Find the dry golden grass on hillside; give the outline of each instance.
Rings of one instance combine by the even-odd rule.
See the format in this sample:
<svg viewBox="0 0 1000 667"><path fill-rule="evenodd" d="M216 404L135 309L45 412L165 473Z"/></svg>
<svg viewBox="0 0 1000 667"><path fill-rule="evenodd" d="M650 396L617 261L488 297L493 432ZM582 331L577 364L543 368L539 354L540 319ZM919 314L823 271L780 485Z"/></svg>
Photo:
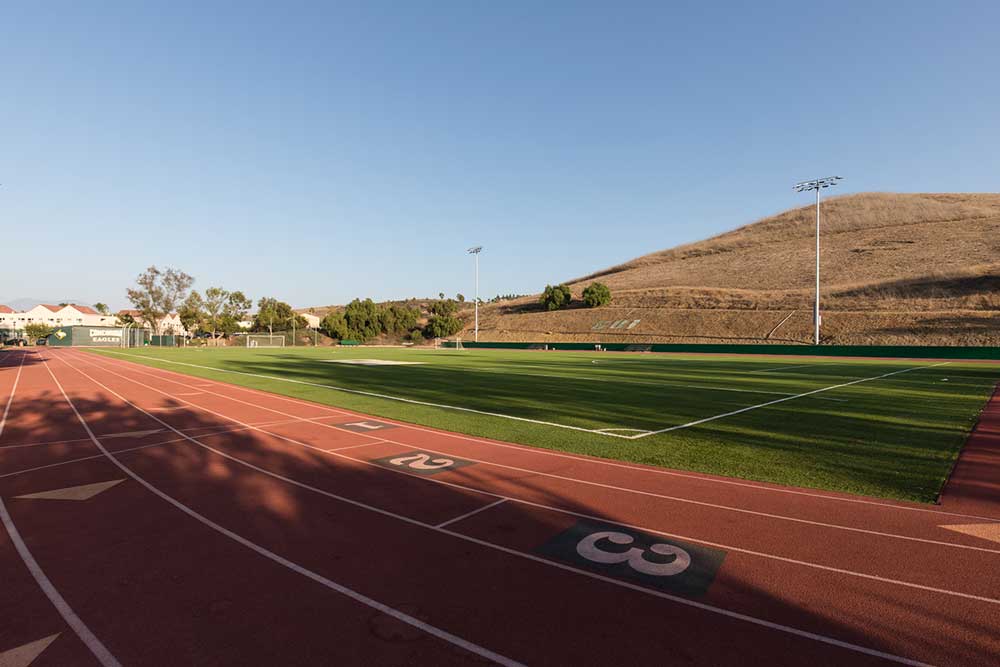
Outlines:
<svg viewBox="0 0 1000 667"><path fill-rule="evenodd" d="M1000 344L1000 194L905 194L869 193L824 199L822 206L822 283L826 341L842 343ZM788 340L809 341L814 275L815 208L808 204L703 241L653 253L570 282L575 297L594 279L606 283L615 295L611 306L593 310L573 309L551 313L537 311L536 296L484 307L480 338L512 340L556 340L548 336L608 340L626 334L592 331L593 322L627 316L643 322L626 336L653 340L763 340L774 322L794 313L779 333Z"/></svg>

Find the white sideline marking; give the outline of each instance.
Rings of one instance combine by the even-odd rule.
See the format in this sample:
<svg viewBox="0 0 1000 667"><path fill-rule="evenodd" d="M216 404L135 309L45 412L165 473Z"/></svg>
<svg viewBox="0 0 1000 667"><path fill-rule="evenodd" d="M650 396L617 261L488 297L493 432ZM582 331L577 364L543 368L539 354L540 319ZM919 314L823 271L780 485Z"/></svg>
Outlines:
<svg viewBox="0 0 1000 667"><path fill-rule="evenodd" d="M942 362L925 366L912 367L869 378L864 378L802 393L735 410L684 424L678 425L633 436L625 436L631 439L636 439L691 427L765 407L791 400L866 382L885 378L912 371L936 367L948 364L951 362Z"/></svg>
<svg viewBox="0 0 1000 667"><path fill-rule="evenodd" d="M467 412L572 430L625 439L636 439L683 428L769 405L787 400L808 396L841 387L878 378L868 378L851 383L843 384L794 395L786 395L781 399L698 421L659 430L645 431L637 435L627 435L533 419L465 407L442 404L347 388L336 386L261 374L217 368L165 359L155 358L154 361L258 378L334 390L352 394L363 395L412 404ZM127 353L109 352L116 355L144 359L149 358ZM915 370L922 367L916 367L906 370Z"/></svg>
<svg viewBox="0 0 1000 667"><path fill-rule="evenodd" d="M241 375L333 390L351 394L368 396L412 404L455 410L525 422L590 433L599 433L592 429L503 414L463 407L405 398L384 394L292 379L225 369L220 369L177 361L156 358L155 361L199 368L207 370ZM147 358L140 355L111 352L124 356L142 358ZM608 433L600 433L606 436L624 438L631 437Z"/></svg>
<svg viewBox="0 0 1000 667"><path fill-rule="evenodd" d="M952 516L1000 523L1000 518L945 511L921 507L895 504L889 501L877 501L856 497L836 496L779 486L775 486L682 472L674 470L625 463L543 449L535 447L489 440L453 432L432 429L409 423L388 420L404 428L445 437L545 456L564 458L588 464L620 468L630 471L691 479L703 482L738 486L766 492L789 494L840 502L870 505L885 509L926 513L945 516ZM304 406L317 407L335 414L307 419L307 421L337 418L343 415L353 418L368 418L364 414L283 395L235 384L220 383L218 386ZM179 377L189 381L198 379L198 377L152 366L119 360L114 360L135 372L153 377L158 377L164 381L186 386L181 382L134 369L142 367ZM88 358L85 363L100 369L107 369L96 364Z"/></svg>
<svg viewBox="0 0 1000 667"><path fill-rule="evenodd" d="M505 502L509 499L501 497L500 499L486 505L443 522L436 525L436 528L440 529L457 522L475 515Z"/></svg>
<svg viewBox="0 0 1000 667"><path fill-rule="evenodd" d="M16 392L23 367L25 357L27 356L27 352L23 352L15 379L11 389L11 392L7 402L3 413L0 417L0 436L2 436L9 412L11 406Z"/></svg>
<svg viewBox="0 0 1000 667"><path fill-rule="evenodd" d="M22 539L1 497L0 499L0 519L5 527L19 555L37 583L61 616L104 667L121 667L119 663L102 643L90 630L76 614L53 585L38 564Z"/></svg>
<svg viewBox="0 0 1000 667"><path fill-rule="evenodd" d="M373 359L322 359L321 362L328 363L333 363L353 365L378 366L409 365L422 365L427 362L400 361Z"/></svg>
<svg viewBox="0 0 1000 667"><path fill-rule="evenodd" d="M814 640L822 643L916 667L930 667L927 663L880 651L763 619L640 586L530 554L430 524L369 505L275 473L203 444L195 438L181 434L184 438L201 447L244 466L293 485L333 499L414 525L426 528L472 543L583 576L684 605L793 635ZM575 512L508 497L430 478L420 477L434 482L528 505L551 510L566 514L603 521L609 519L590 516ZM896 582L878 577L824 566L820 566L781 557L770 556L776 559L840 573L893 583L900 583L904 585L947 593L946 591L903 582ZM63 359L59 359L66 365L131 406L140 411L144 410L82 371L68 363ZM660 531L622 524L626 527L652 532L679 539L689 539ZM701 541L702 543L752 554L756 552ZM276 434L269 434L274 436L309 448L313 447ZM390 469L377 466L382 470L415 476L401 469ZM374 464L334 453L332 454L357 463ZM205 411L225 418L236 423L243 423L238 420L201 408ZM131 475L134 474L109 455L113 462ZM954 594L965 597L976 597L960 593ZM183 511L194 512L182 505ZM232 534L235 539L243 540L238 535ZM155 493L160 494L154 487L149 488ZM167 428L175 429L162 421ZM129 380L111 371L104 370ZM49 374L55 377L49 368ZM178 502L166 497L169 501ZM148 415L158 420L154 415ZM138 480L145 485L144 480ZM219 526L222 531L227 530Z"/></svg>
<svg viewBox="0 0 1000 667"><path fill-rule="evenodd" d="M479 656L508 667L524 667L522 664L425 622L335 582L253 542L211 520L162 491L123 464L102 445L65 391L44 359L43 363L67 402L93 442L110 461L148 490L186 514L223 535L265 557L326 587L369 607ZM136 409L159 421L156 417L62 360L64 363ZM195 439L175 431L183 437L212 451L217 451L200 443ZM113 661L108 665L118 665L117 661ZM172 428L165 422L161 422L168 428ZM0 500L0 511L4 507Z"/></svg>

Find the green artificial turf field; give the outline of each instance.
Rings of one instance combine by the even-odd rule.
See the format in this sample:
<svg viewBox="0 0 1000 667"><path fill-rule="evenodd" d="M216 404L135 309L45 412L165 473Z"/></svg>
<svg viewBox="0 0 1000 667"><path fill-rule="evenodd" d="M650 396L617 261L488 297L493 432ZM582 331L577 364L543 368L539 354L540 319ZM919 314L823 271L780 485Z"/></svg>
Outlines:
<svg viewBox="0 0 1000 667"><path fill-rule="evenodd" d="M1000 376L1000 365L954 362L639 354L341 347L257 349L237 348L93 350L106 355L381 416L481 436L627 461L793 485L926 502L935 501L963 443ZM403 366L335 363L355 360L414 362Z"/></svg>

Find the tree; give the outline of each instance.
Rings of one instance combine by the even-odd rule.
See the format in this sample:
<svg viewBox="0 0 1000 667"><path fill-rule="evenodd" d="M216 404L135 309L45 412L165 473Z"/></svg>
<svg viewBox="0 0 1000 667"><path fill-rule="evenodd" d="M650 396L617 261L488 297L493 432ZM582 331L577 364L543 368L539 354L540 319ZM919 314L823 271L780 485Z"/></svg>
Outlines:
<svg viewBox="0 0 1000 667"><path fill-rule="evenodd" d="M258 302L258 312L254 320L253 327L254 331L284 331L292 329L294 324L295 328L302 329L307 328L307 323L303 317L295 313L289 304L280 301L272 297L263 297Z"/></svg>
<svg viewBox="0 0 1000 667"><path fill-rule="evenodd" d="M547 285L540 300L540 301L549 311L565 308L570 304L572 297L570 290L566 284L562 284L555 286Z"/></svg>
<svg viewBox="0 0 1000 667"><path fill-rule="evenodd" d="M606 305L611 302L612 297L610 289L604 284L599 282L594 282L583 290L583 300L586 306L590 308Z"/></svg>
<svg viewBox="0 0 1000 667"><path fill-rule="evenodd" d="M99 303L94 304L94 308L102 315L109 315L110 313L109 307L106 304L98 302Z"/></svg>
<svg viewBox="0 0 1000 667"><path fill-rule="evenodd" d="M51 334L53 330L49 325L42 323L29 323L24 327L24 331L30 342L31 341L46 337Z"/></svg>
<svg viewBox="0 0 1000 667"><path fill-rule="evenodd" d="M456 302L450 299L437 301L431 304L430 309L432 314L440 316L452 316L458 311L458 306Z"/></svg>
<svg viewBox="0 0 1000 667"><path fill-rule="evenodd" d="M184 328L190 332L202 328L205 318L205 303L200 294L196 291L192 291L178 309L178 315Z"/></svg>
<svg viewBox="0 0 1000 667"><path fill-rule="evenodd" d="M379 307L369 298L363 301L355 299L345 307L344 314L350 338L363 342L376 337L383 331L383 319Z"/></svg>
<svg viewBox="0 0 1000 667"><path fill-rule="evenodd" d="M125 311L120 311L116 316L118 322L122 325L130 325L135 324L135 320L131 314Z"/></svg>
<svg viewBox="0 0 1000 667"><path fill-rule="evenodd" d="M151 266L135 280L138 287L128 289L127 294L130 301L139 312L144 322L159 333L164 317L168 314L175 311L186 298L194 279L186 273L169 267L161 271L155 266Z"/></svg>
<svg viewBox="0 0 1000 667"><path fill-rule="evenodd" d="M330 312L322 320L320 326L321 330L328 336L337 340L342 340L349 338L348 327L344 314L340 312Z"/></svg>
<svg viewBox="0 0 1000 667"><path fill-rule="evenodd" d="M459 292L456 296L457 301L461 303L464 303L466 299L464 295L460 293Z"/></svg>
<svg viewBox="0 0 1000 667"><path fill-rule="evenodd" d="M459 318L449 315L433 315L428 321L426 328L426 332L427 336L435 338L443 338L451 336L461 331L463 324Z"/></svg>
<svg viewBox="0 0 1000 667"><path fill-rule="evenodd" d="M445 294L442 292L440 292L439 295L439 299L444 300L445 298Z"/></svg>

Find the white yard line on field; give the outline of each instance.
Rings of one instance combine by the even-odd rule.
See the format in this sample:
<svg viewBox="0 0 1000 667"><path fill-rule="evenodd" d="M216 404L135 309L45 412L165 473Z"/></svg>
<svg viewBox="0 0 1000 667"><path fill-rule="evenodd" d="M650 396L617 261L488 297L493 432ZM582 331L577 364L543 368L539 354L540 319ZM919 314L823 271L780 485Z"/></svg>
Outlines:
<svg viewBox="0 0 1000 667"><path fill-rule="evenodd" d="M785 370L823 366L830 366L833 364L808 364L804 365L797 365L780 367L761 370L749 371L748 374L762 374L776 372Z"/></svg>
<svg viewBox="0 0 1000 667"><path fill-rule="evenodd" d="M630 439L636 439L667 432L683 429L761 408L827 391L885 378L903 373L945 365L951 362L942 362L935 364L908 368L873 377L864 378L819 389L792 396L782 398L751 406L690 422L633 436L624 436Z"/></svg>

